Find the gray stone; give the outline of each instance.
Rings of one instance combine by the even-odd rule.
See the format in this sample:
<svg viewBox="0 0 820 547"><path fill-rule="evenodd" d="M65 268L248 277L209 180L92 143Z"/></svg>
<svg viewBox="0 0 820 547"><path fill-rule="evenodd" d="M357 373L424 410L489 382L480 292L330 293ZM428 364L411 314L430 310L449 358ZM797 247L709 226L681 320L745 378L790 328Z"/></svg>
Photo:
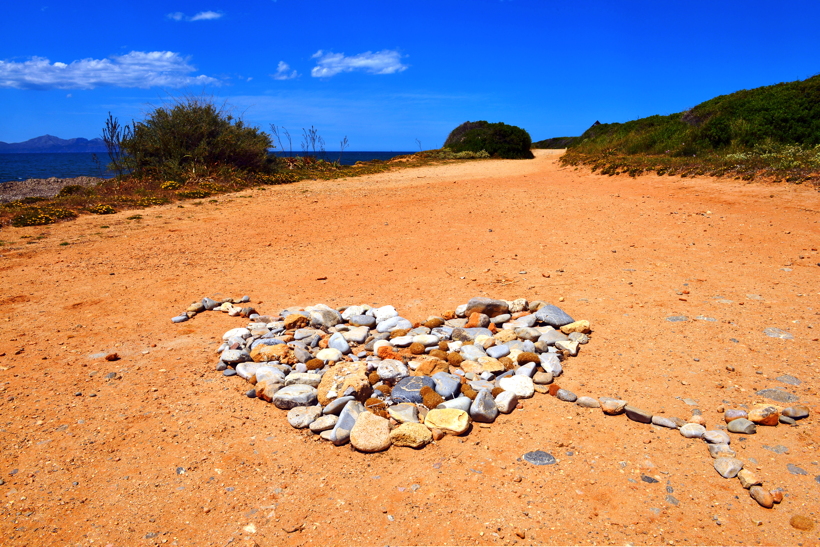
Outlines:
<svg viewBox="0 0 820 547"><path fill-rule="evenodd" d="M509 314L502 314L491 318L491 322L496 325L501 325L507 322L511 319L511 315Z"/></svg>
<svg viewBox="0 0 820 547"><path fill-rule="evenodd" d="M716 471L724 478L734 478L743 467L743 462L739 459L727 457L719 457L714 460L713 464Z"/></svg>
<svg viewBox="0 0 820 547"><path fill-rule="evenodd" d="M286 375L281 369L270 366L259 366L254 373L257 383L261 382L278 383L284 383Z"/></svg>
<svg viewBox="0 0 820 547"><path fill-rule="evenodd" d="M657 426L664 427L672 429L678 429L678 424L673 419L663 416L653 415L651 423Z"/></svg>
<svg viewBox="0 0 820 547"><path fill-rule="evenodd" d="M384 321L398 316L398 312L394 307L390 305L386 305L381 307L370 310L370 312L375 318L378 323L380 323Z"/></svg>
<svg viewBox="0 0 820 547"><path fill-rule="evenodd" d="M775 379L786 384L797 386L801 384L801 380L791 375L786 374L779 376Z"/></svg>
<svg viewBox="0 0 820 547"><path fill-rule="evenodd" d="M518 327L534 327L538 320L534 314L527 314L529 315L522 316L514 320L513 323Z"/></svg>
<svg viewBox="0 0 820 547"><path fill-rule="evenodd" d="M627 417L632 420L637 422L649 424L652 420L652 414L643 410L627 404L624 408L624 411Z"/></svg>
<svg viewBox="0 0 820 547"><path fill-rule="evenodd" d="M477 312L486 315L491 318L500 315L505 314L509 312L509 307L506 301L481 297L477 297L469 300L463 312L464 317L469 317L472 313Z"/></svg>
<svg viewBox="0 0 820 547"><path fill-rule="evenodd" d="M728 432L751 435L756 433L756 425L748 419L744 418L739 418L729 422L727 425Z"/></svg>
<svg viewBox="0 0 820 547"><path fill-rule="evenodd" d="M387 450L391 446L390 435L390 427L388 419L381 417L369 412L363 412L358 417L350 434L350 441L354 448L360 452L371 453Z"/></svg>
<svg viewBox="0 0 820 547"><path fill-rule="evenodd" d="M499 359L510 354L510 348L505 344L504 344L491 347L486 350L486 354L492 358Z"/></svg>
<svg viewBox="0 0 820 547"><path fill-rule="evenodd" d="M236 349L229 349L222 352L220 360L229 365L235 365L246 361L250 361L250 356L248 352L244 350Z"/></svg>
<svg viewBox="0 0 820 547"><path fill-rule="evenodd" d="M317 309L313 307L310 312L310 316L311 326L318 327L329 328L335 326L343 321L341 315L335 310L329 308L325 309Z"/></svg>
<svg viewBox="0 0 820 547"><path fill-rule="evenodd" d="M341 334L348 343L359 344L363 344L367 338L369 331L368 327L364 326L360 326L347 330L349 331L342 332Z"/></svg>
<svg viewBox="0 0 820 547"><path fill-rule="evenodd" d="M390 339L390 344L396 347L404 348L410 346L413 342L413 336L405 336L395 337Z"/></svg>
<svg viewBox="0 0 820 547"><path fill-rule="evenodd" d="M565 350L569 352L571 356L576 356L578 352L579 348L578 342L570 341L559 341L555 343L555 347L560 350Z"/></svg>
<svg viewBox="0 0 820 547"><path fill-rule="evenodd" d="M318 389L322 376L318 374L303 372L292 372L285 377L285 386L294 385L307 385Z"/></svg>
<svg viewBox="0 0 820 547"><path fill-rule="evenodd" d="M446 400L435 408L442 409L448 408L461 410L468 413L472 404L472 400L465 396L462 395L450 400Z"/></svg>
<svg viewBox="0 0 820 547"><path fill-rule="evenodd" d="M355 424L358 417L362 412L367 412L364 406L359 402L354 400L347 403L342 411L336 424L329 434L327 431L322 433L323 438L329 440L338 446L345 444L349 441L350 433Z"/></svg>
<svg viewBox="0 0 820 547"><path fill-rule="evenodd" d="M288 410L298 406L311 406L317 403L317 389L308 385L298 384L286 386L276 392L272 399L273 404L278 408Z"/></svg>
<svg viewBox="0 0 820 547"><path fill-rule="evenodd" d="M569 341L570 339L568 336L557 330L551 329L544 333L539 337L538 341L546 343L548 345L553 345L559 341Z"/></svg>
<svg viewBox="0 0 820 547"><path fill-rule="evenodd" d="M419 392L425 385L435 390L435 383L432 378L425 376L408 376L400 380L394 387L391 392L391 397L394 402L422 403L422 398Z"/></svg>
<svg viewBox="0 0 820 547"><path fill-rule="evenodd" d="M598 400L592 397L586 396L582 396L577 399L576 404L581 407L586 408L600 408L600 404Z"/></svg>
<svg viewBox="0 0 820 547"><path fill-rule="evenodd" d="M762 445L762 448L766 449L777 454L781 454L788 453L789 451L787 447L783 445L778 445L772 446L766 445Z"/></svg>
<svg viewBox="0 0 820 547"><path fill-rule="evenodd" d="M792 339L795 337L790 333L782 330L778 328L773 327L769 327L764 329L763 333L768 336L773 338L777 338L787 340Z"/></svg>
<svg viewBox="0 0 820 547"><path fill-rule="evenodd" d="M460 391L460 379L455 375L444 372L438 372L431 377L435 383L434 390L445 399L451 399L457 396Z"/></svg>
<svg viewBox="0 0 820 547"><path fill-rule="evenodd" d="M498 415L499 411L490 391L486 389L482 389L478 393L471 405L469 412L470 416L474 421L484 423L492 423Z"/></svg>
<svg viewBox="0 0 820 547"><path fill-rule="evenodd" d="M180 315L172 317L171 320L174 323L179 323L184 322L189 320L189 317L185 314L180 314Z"/></svg>
<svg viewBox="0 0 820 547"><path fill-rule="evenodd" d="M557 328L570 323L574 323L574 319L558 307L550 304L548 304L538 309L538 311L534 314L539 321L547 325Z"/></svg>
<svg viewBox="0 0 820 547"><path fill-rule="evenodd" d="M779 423L785 424L788 425L795 425L797 424L796 420L787 416L781 415L778 418Z"/></svg>
<svg viewBox="0 0 820 547"><path fill-rule="evenodd" d="M466 360L476 361L481 357L486 356L486 352L480 346L472 345L466 345L461 348L460 355Z"/></svg>
<svg viewBox="0 0 820 547"><path fill-rule="evenodd" d="M287 416L288 423L293 427L299 429L307 428L312 423L321 416L322 412L321 406L312 406L308 407L302 406L292 408L288 413Z"/></svg>
<svg viewBox="0 0 820 547"><path fill-rule="evenodd" d="M551 372L536 372L533 376L533 380L534 384L539 385L546 385L551 384L554 380L553 376Z"/></svg>
<svg viewBox="0 0 820 547"><path fill-rule="evenodd" d="M378 323L376 330L381 333L390 332L397 330L408 330L412 328L412 323L407 319L397 316Z"/></svg>
<svg viewBox="0 0 820 547"><path fill-rule="evenodd" d="M375 317L368 315L355 315L350 317L348 323L353 326L360 327L358 326L364 327L371 328L375 326L377 322Z"/></svg>
<svg viewBox="0 0 820 547"><path fill-rule="evenodd" d="M427 347L437 346L440 340L438 336L431 334L418 334L413 336L412 342L421 344Z"/></svg>
<svg viewBox="0 0 820 547"><path fill-rule="evenodd" d="M523 460L534 465L539 465L537 466L556 464L556 459L552 455L543 451L539 450L526 453L522 456Z"/></svg>
<svg viewBox="0 0 820 547"><path fill-rule="evenodd" d="M376 371L380 379L387 382L396 382L403 378L407 377L409 373L407 366L401 361L390 359L386 359L379 363Z"/></svg>
<svg viewBox="0 0 820 547"><path fill-rule="evenodd" d="M516 335L519 339L527 341L535 342L540 338L541 334L538 330L530 327L519 327L514 330Z"/></svg>
<svg viewBox="0 0 820 547"><path fill-rule="evenodd" d="M499 412L505 414L509 414L515 409L518 402L518 398L513 391L503 391L496 396L495 401L496 406Z"/></svg>
<svg viewBox="0 0 820 547"><path fill-rule="evenodd" d="M210 311L220 306L222 303L215 300L207 297L202 299L201 303L205 310Z"/></svg>
<svg viewBox="0 0 820 547"><path fill-rule="evenodd" d="M326 431L332 430L336 424L338 420L338 416L331 414L327 414L318 418L311 423L309 427L312 432L317 434Z"/></svg>
<svg viewBox="0 0 820 547"><path fill-rule="evenodd" d="M514 375L513 376L505 377L497 381L502 390L514 392L519 399L528 398L532 397L534 393L534 384L532 379L526 376Z"/></svg>
<svg viewBox="0 0 820 547"><path fill-rule="evenodd" d="M313 358L313 356L310 352L303 348L298 346L293 346L293 351L294 355L300 363L305 363L309 360Z"/></svg>
<svg viewBox="0 0 820 547"><path fill-rule="evenodd" d="M801 405L796 405L785 408L781 411L781 415L791 418L795 420L803 419L809 416L809 410L807 406Z"/></svg>
<svg viewBox="0 0 820 547"><path fill-rule="evenodd" d="M495 386L494 382L486 380L474 380L467 383L476 391L479 391L483 389L492 390Z"/></svg>
<svg viewBox="0 0 820 547"><path fill-rule="evenodd" d="M556 392L556 396L559 400L567 402L573 402L577 401L577 396L572 392L565 389L560 389Z"/></svg>
<svg viewBox="0 0 820 547"><path fill-rule="evenodd" d="M807 471L791 463L787 464L787 469L791 474L798 475L808 475Z"/></svg>
<svg viewBox="0 0 820 547"><path fill-rule="evenodd" d="M670 322L683 322L688 321L688 317L684 316L670 316L672 317L667 317L666 320Z"/></svg>
<svg viewBox="0 0 820 547"><path fill-rule="evenodd" d="M389 407L388 408L388 415L399 423L419 423L418 412L418 407L412 403L400 403Z"/></svg>
<svg viewBox="0 0 820 547"><path fill-rule="evenodd" d="M577 332L571 332L568 336L571 341L576 342L581 345L587 344L590 340L588 335L583 333Z"/></svg>
<svg viewBox="0 0 820 547"><path fill-rule="evenodd" d="M534 376L536 369L536 363L529 362L523 365L514 370L515 375L523 375L527 376L531 378Z"/></svg>
<svg viewBox="0 0 820 547"><path fill-rule="evenodd" d="M709 444L708 448L710 455L713 459L721 458L724 457L733 458L736 456L736 452L727 444Z"/></svg>
<svg viewBox="0 0 820 547"><path fill-rule="evenodd" d="M336 415L340 414L347 403L354 400L356 398L353 396L344 396L336 399L332 401L325 406L323 410L323 414L328 415Z"/></svg>
<svg viewBox="0 0 820 547"><path fill-rule="evenodd" d="M244 362L236 365L236 371L237 375L246 380L250 380L254 375L255 377L256 371L263 365L260 363L248 362Z"/></svg>
<svg viewBox="0 0 820 547"><path fill-rule="evenodd" d="M711 430L705 432L702 437L707 443L714 444L730 444L731 440L730 436L724 431L718 430Z"/></svg>

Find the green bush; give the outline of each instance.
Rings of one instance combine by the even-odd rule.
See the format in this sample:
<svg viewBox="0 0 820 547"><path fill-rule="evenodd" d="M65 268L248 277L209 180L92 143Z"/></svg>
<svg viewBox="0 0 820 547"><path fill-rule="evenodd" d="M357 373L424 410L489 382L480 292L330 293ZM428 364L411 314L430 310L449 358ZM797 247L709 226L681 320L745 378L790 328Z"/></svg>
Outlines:
<svg viewBox="0 0 820 547"><path fill-rule="evenodd" d="M255 127L247 126L241 119L237 119L205 98L185 97L167 106L158 107L141 122L136 122L124 132L117 148L124 152L124 165L136 176L172 181L200 177L226 166L248 172L258 172L268 170L272 164L267 151L273 146L269 136Z"/></svg>
<svg viewBox="0 0 820 547"><path fill-rule="evenodd" d="M177 197L184 199L199 199L207 197L211 195L211 193L205 190L192 190L188 191L181 191L177 192Z"/></svg>
<svg viewBox="0 0 820 547"><path fill-rule="evenodd" d="M513 159L530 159L534 157L530 149L532 144L530 135L523 129L502 123L489 123L485 121L470 122L468 121L455 128L450 134L445 142L444 147L456 153L467 152L479 153L483 151L494 157Z"/></svg>
<svg viewBox="0 0 820 547"><path fill-rule="evenodd" d="M95 214L101 215L112 214L116 213L116 211L111 205L103 204L99 204L92 206L88 209L90 213Z"/></svg>

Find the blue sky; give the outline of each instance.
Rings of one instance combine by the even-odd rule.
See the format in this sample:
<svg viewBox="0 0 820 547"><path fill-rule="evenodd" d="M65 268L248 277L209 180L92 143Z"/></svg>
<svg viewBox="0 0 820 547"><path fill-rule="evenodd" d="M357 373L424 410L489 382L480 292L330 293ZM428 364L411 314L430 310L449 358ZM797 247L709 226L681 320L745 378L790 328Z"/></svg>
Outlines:
<svg viewBox="0 0 820 547"><path fill-rule="evenodd" d="M316 126L331 151L347 135L351 150L406 150L439 148L452 128L467 120L501 121L528 129L533 139L580 134L595 121L612 122L680 111L712 97L741 89L807 78L820 72L820 2L696 1L623 1L437 0L326 1L322 0L198 0L123 2L5 1L0 26L0 141L17 142L48 133L64 138L98 136L109 110L122 121L142 118L149 109L183 93L205 94L227 103L248 122L267 130L271 122L289 129L297 151L302 128Z"/></svg>

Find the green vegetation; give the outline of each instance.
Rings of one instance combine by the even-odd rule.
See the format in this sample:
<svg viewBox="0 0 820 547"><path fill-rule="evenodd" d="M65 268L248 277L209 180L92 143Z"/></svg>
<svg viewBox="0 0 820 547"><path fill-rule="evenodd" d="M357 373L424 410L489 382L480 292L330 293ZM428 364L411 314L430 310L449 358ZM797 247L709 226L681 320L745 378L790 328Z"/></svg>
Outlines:
<svg viewBox="0 0 820 547"><path fill-rule="evenodd" d="M732 176L746 180L763 177L792 182L816 181L820 172L818 157L820 141L820 75L806 80L780 84L742 91L714 98L684 112L663 116L658 115L623 123L595 124L571 145L562 162L569 165L589 165L607 174L628 173L634 176L645 171L654 171L660 174Z"/></svg>
<svg viewBox="0 0 820 547"><path fill-rule="evenodd" d="M531 145L533 149L565 149L575 144L580 138L578 137L556 137L535 142Z"/></svg>
<svg viewBox="0 0 820 547"><path fill-rule="evenodd" d="M483 151L493 157L512 159L530 159L534 157L530 150L532 143L530 135L523 129L502 123L489 123L485 121L470 122L468 121L455 128L450 134L446 140L443 147L448 149L455 153L469 152L478 153Z"/></svg>

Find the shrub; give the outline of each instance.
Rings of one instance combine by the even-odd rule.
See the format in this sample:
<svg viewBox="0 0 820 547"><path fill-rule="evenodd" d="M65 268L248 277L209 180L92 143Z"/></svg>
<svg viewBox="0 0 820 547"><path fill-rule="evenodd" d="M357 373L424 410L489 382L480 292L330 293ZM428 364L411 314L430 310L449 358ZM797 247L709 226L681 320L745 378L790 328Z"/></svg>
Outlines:
<svg viewBox="0 0 820 547"><path fill-rule="evenodd" d="M166 181L160 185L161 189L166 190L177 190L181 188L182 187L182 183L175 181Z"/></svg>
<svg viewBox="0 0 820 547"><path fill-rule="evenodd" d="M467 152L479 153L483 151L494 157L513 159L530 159L534 157L530 149L532 143L530 135L523 129L502 123L489 123L485 121L470 122L468 121L454 129L450 134L445 142L444 147L449 149L456 153Z"/></svg>
<svg viewBox="0 0 820 547"><path fill-rule="evenodd" d="M116 211L111 205L103 204L99 204L92 206L88 209L90 213L101 215L112 214L116 213Z"/></svg>
<svg viewBox="0 0 820 547"><path fill-rule="evenodd" d="M46 207L32 207L12 218L11 224L16 227L20 227L46 225L54 223L58 221L75 218L78 215L72 211L63 209Z"/></svg>
<svg viewBox="0 0 820 547"><path fill-rule="evenodd" d="M137 200L136 205L140 207L147 207L166 204L170 202L169 198L154 196L152 197L144 197Z"/></svg>
<svg viewBox="0 0 820 547"><path fill-rule="evenodd" d="M65 185L56 196L60 197L64 197L76 195L83 195L87 193L87 189L83 186L79 185Z"/></svg>
<svg viewBox="0 0 820 547"><path fill-rule="evenodd" d="M222 108L218 108L210 100L189 96L177 100L172 104L157 108L142 121L134 123L119 141L119 148L125 152L125 164L132 174L169 181L184 180L204 175L221 166L227 165L242 171L253 172L263 171L271 167L267 150L273 146L269 136L255 127L248 126L240 119L236 119Z"/></svg>
<svg viewBox="0 0 820 547"><path fill-rule="evenodd" d="M183 191L177 192L177 197L184 199L199 199L207 197L211 195L211 193L205 190L192 190L188 191Z"/></svg>

